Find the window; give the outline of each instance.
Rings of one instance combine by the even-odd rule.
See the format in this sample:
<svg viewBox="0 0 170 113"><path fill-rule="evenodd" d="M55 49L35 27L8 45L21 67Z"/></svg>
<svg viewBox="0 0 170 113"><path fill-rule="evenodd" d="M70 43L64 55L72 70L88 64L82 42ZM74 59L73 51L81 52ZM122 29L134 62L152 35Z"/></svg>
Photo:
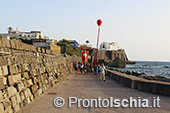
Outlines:
<svg viewBox="0 0 170 113"><path fill-rule="evenodd" d="M105 48L104 44L103 47L104 48Z"/></svg>

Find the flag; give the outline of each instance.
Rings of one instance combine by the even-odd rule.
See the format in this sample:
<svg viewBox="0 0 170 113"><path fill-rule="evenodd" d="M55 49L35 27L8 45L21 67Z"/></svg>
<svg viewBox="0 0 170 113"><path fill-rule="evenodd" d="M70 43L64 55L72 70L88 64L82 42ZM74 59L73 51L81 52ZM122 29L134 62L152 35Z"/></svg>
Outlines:
<svg viewBox="0 0 170 113"><path fill-rule="evenodd" d="M93 63L94 57L95 56L91 56L90 60L89 58L89 63Z"/></svg>
<svg viewBox="0 0 170 113"><path fill-rule="evenodd" d="M82 51L82 62L88 62L88 56L89 52L87 51Z"/></svg>
<svg viewBox="0 0 170 113"><path fill-rule="evenodd" d="M93 64L96 64L97 63L97 59L95 55L93 59Z"/></svg>

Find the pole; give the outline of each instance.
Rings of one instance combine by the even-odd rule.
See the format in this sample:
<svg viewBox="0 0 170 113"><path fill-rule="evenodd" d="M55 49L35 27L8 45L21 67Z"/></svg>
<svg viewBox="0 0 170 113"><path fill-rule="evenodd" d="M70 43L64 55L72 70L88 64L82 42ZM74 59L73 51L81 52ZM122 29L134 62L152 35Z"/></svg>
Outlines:
<svg viewBox="0 0 170 113"><path fill-rule="evenodd" d="M100 26L98 26L98 32L97 41L97 45L96 50L97 48L96 53L96 59L95 63L97 63L98 51L98 46L99 40L100 30Z"/></svg>

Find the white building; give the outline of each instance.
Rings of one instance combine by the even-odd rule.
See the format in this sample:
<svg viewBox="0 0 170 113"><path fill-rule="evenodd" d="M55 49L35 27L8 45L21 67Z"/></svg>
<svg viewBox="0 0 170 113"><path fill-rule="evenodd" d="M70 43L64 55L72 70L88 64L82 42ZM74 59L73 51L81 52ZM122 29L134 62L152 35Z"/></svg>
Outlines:
<svg viewBox="0 0 170 113"><path fill-rule="evenodd" d="M100 48L98 49L105 50L111 50L109 51L114 50L118 50L123 49L123 48L119 46L117 42L107 43L108 42L104 42L100 44Z"/></svg>
<svg viewBox="0 0 170 113"><path fill-rule="evenodd" d="M33 39L43 39L43 35L41 31L36 31L24 32L20 32L18 28L16 29L18 30L14 31L17 35L17 38L21 38L30 40Z"/></svg>
<svg viewBox="0 0 170 113"><path fill-rule="evenodd" d="M32 41L33 45L39 47L48 48L49 50L50 45L51 47L52 41L53 40L40 39L33 39Z"/></svg>
<svg viewBox="0 0 170 113"><path fill-rule="evenodd" d="M13 37L20 38L29 40L34 39L49 39L49 37L45 36L44 37L41 31L36 31L24 32L20 32L18 26L15 32L14 30L13 32L12 27L8 32L8 34L0 34L1 35L5 37L6 38L10 37L8 36Z"/></svg>

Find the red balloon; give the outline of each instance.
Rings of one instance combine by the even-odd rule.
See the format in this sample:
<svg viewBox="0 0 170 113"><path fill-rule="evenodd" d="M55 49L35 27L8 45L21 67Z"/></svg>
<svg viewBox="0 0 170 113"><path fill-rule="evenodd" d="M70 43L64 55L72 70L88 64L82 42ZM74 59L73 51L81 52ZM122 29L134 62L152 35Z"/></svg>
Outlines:
<svg viewBox="0 0 170 113"><path fill-rule="evenodd" d="M101 26L102 22L101 19L98 19L97 22L98 26Z"/></svg>

